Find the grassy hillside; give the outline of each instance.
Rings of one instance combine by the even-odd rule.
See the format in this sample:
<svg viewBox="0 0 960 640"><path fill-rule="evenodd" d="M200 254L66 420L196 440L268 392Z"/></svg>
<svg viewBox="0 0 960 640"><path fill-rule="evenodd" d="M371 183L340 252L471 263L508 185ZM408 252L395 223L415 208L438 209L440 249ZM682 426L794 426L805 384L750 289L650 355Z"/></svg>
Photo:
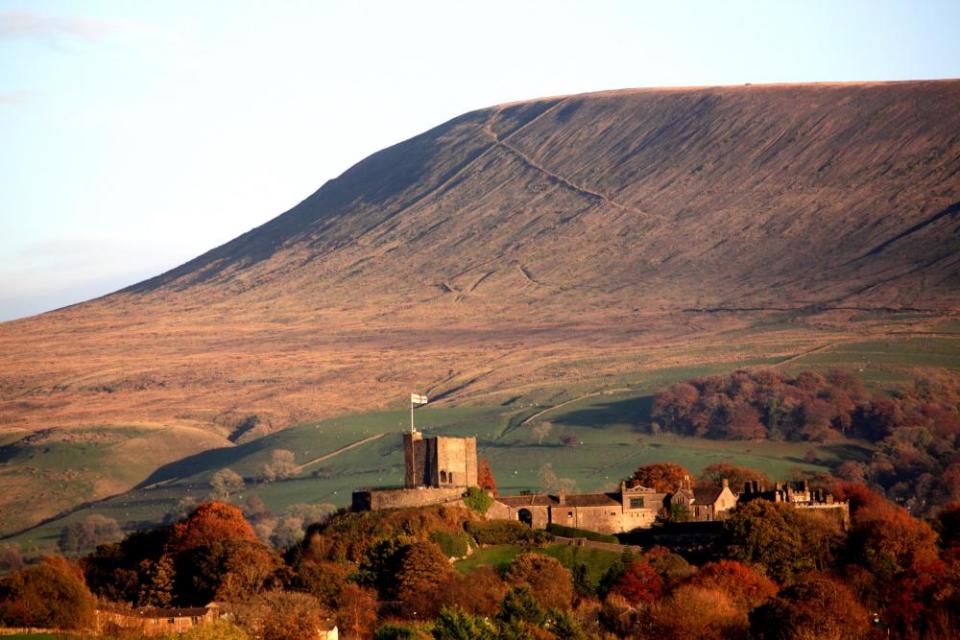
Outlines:
<svg viewBox="0 0 960 640"><path fill-rule="evenodd" d="M102 428L56 432L28 444L6 445L0 465L0 481L12 517L4 520L4 534L88 501L119 493L115 498L79 510L17 537L24 545L52 544L64 524L95 512L109 515L130 528L158 521L184 496L203 497L210 491L210 476L221 468L230 468L249 479L245 495L258 494L274 512L298 503L348 504L354 488L398 484L403 476L399 433L408 427L409 411L400 408L302 424L237 445L196 429ZM626 371L615 377L582 380L579 384L536 387L490 397L498 402L454 407L442 402L417 411L417 424L427 432L478 436L481 454L489 458L502 490L508 493L541 488L540 467L549 462L560 476L574 480L581 491L609 488L641 464L667 460L681 463L695 473L710 463L726 459L784 479L799 470L818 471L840 459L869 457L869 446L853 442L835 442L821 447L803 443L713 441L645 433L652 393L664 385L695 376L731 371L729 362L706 362L647 371ZM960 350L957 325L945 323L929 336L863 341L835 341L815 351L779 357L743 359L743 365L780 367L792 373L804 369L827 370L836 366L851 367L876 390L907 383L917 371L917 361L955 369ZM290 450L303 468L289 480L267 484L253 483L276 449ZM724 347L747 355L746 345L779 335L774 330L733 337ZM811 450L819 463L810 465L803 460ZM198 433L206 450L196 451ZM540 436L543 422L551 426Z"/></svg>

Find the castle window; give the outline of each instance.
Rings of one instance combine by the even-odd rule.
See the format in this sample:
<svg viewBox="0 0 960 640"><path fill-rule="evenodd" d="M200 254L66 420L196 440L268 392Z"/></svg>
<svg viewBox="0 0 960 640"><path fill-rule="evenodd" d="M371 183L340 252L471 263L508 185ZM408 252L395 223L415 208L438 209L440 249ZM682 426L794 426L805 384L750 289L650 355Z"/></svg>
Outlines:
<svg viewBox="0 0 960 640"><path fill-rule="evenodd" d="M446 483L447 481L447 475L446 471L441 471L440 474L440 482L442 483Z"/></svg>
<svg viewBox="0 0 960 640"><path fill-rule="evenodd" d="M568 511L567 516L569 517L573 517L573 511Z"/></svg>
<svg viewBox="0 0 960 640"><path fill-rule="evenodd" d="M629 504L631 509L639 509L645 507L643 496L638 498L630 498Z"/></svg>

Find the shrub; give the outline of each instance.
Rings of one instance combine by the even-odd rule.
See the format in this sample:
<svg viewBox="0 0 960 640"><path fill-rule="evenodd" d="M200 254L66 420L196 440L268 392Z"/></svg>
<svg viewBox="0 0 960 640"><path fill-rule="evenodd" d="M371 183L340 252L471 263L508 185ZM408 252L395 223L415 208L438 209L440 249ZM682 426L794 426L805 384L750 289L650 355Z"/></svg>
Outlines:
<svg viewBox="0 0 960 640"><path fill-rule="evenodd" d="M460 558L467 556L470 539L466 533L455 533L444 531L435 531L430 534L429 539L439 547L447 557Z"/></svg>
<svg viewBox="0 0 960 640"><path fill-rule="evenodd" d="M577 528L552 523L547 525L546 530L553 535L574 538L582 538L594 541L612 543L617 544L618 540L615 536Z"/></svg>
<svg viewBox="0 0 960 640"><path fill-rule="evenodd" d="M193 628L185 634L177 637L181 640L249 640L249 635L241 628L229 622L222 620L217 620L210 624L197 626Z"/></svg>
<svg viewBox="0 0 960 640"><path fill-rule="evenodd" d="M503 520L490 521L470 522L465 523L465 528L479 544L491 545L500 544L543 544L551 539L552 535L545 531L532 529L519 522Z"/></svg>
<svg viewBox="0 0 960 640"><path fill-rule="evenodd" d="M386 623L377 629L373 636L373 640L426 640L429 636L424 635L420 630L410 626L396 623Z"/></svg>
<svg viewBox="0 0 960 640"><path fill-rule="evenodd" d="M485 514L494 501L492 497L483 490L478 487L469 487L463 501L467 507L481 515Z"/></svg>

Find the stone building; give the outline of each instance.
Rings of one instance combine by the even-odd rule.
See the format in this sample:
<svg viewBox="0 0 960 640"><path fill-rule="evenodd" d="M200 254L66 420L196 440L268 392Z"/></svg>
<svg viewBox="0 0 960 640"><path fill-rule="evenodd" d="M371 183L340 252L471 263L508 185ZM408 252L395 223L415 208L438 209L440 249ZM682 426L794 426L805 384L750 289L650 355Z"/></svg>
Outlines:
<svg viewBox="0 0 960 640"><path fill-rule="evenodd" d="M404 486L366 489L355 491L352 497L352 507L355 511L418 507L459 501L468 487L477 485L478 456L476 437L459 437L441 436L425 437L418 431L403 433L402 439L404 456Z"/></svg>
<svg viewBox="0 0 960 640"><path fill-rule="evenodd" d="M457 437L439 436L424 438L422 433L414 430L403 434L403 443L405 462L405 487L409 489L420 487L430 487L435 488L456 487L465 488L477 485L477 443L475 437Z"/></svg>
<svg viewBox="0 0 960 640"><path fill-rule="evenodd" d="M211 623L219 618L219 609L217 605L212 604L205 607L181 608L151 608L129 609L102 607L96 610L96 628L99 634L112 633L122 630L128 632L132 631L143 637L185 633L194 627Z"/></svg>
<svg viewBox="0 0 960 640"><path fill-rule="evenodd" d="M807 509L838 518L844 528L850 521L849 502L837 500L832 494L822 489L811 489L807 481L796 483L776 483L773 489L768 490L762 485L754 481L745 483L744 490L738 497L738 503L744 504L757 499L763 499L773 502L783 502L799 509Z"/></svg>
<svg viewBox="0 0 960 640"><path fill-rule="evenodd" d="M535 495L503 496L496 499L486 514L489 519L517 520L535 528L545 528L549 523L604 533L620 533L651 526L664 505L666 494L643 486L628 487L622 481L618 491L607 493L581 494L567 494L561 491L556 495L539 494Z"/></svg>
<svg viewBox="0 0 960 640"><path fill-rule="evenodd" d="M691 488L689 479L668 499L671 519L675 519L702 522L706 522L724 519L728 512L737 506L738 498L732 491L727 480L723 479L720 487L703 487Z"/></svg>

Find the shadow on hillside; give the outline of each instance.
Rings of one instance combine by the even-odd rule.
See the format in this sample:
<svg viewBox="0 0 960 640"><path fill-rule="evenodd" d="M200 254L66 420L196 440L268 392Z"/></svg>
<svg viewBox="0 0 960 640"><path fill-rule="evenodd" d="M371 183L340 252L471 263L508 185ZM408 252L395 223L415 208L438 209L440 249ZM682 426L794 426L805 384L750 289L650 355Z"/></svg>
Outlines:
<svg viewBox="0 0 960 640"><path fill-rule="evenodd" d="M842 444L826 445L820 448L836 456L839 461L851 460L857 462L869 462L873 456L873 451L867 447L862 445L847 443Z"/></svg>
<svg viewBox="0 0 960 640"><path fill-rule="evenodd" d="M555 424L578 427L595 428L603 428L611 424L626 424L633 425L635 429L640 430L649 424L653 401L653 395L648 395L592 405L588 407L560 414L549 419Z"/></svg>
<svg viewBox="0 0 960 640"><path fill-rule="evenodd" d="M227 467L259 451L264 448L264 444L256 441L237 446L213 449L194 454L159 467L147 478L134 488L142 489L158 483L174 480L209 471L216 471L222 468Z"/></svg>

